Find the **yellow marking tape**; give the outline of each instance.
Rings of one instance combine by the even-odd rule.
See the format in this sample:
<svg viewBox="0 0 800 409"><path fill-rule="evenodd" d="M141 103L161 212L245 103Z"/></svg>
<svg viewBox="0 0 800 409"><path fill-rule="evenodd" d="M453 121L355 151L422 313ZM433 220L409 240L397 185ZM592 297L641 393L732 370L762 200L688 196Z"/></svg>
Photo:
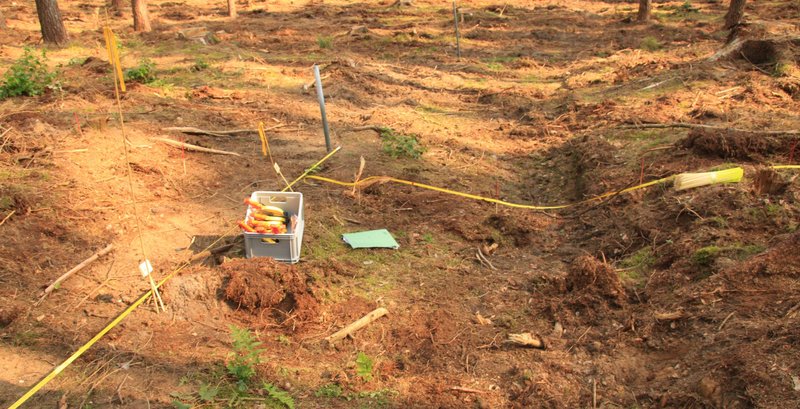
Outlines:
<svg viewBox="0 0 800 409"><path fill-rule="evenodd" d="M264 126L264 122L259 122L258 131L262 146L262 156L269 156L270 162L274 164L274 161L271 155L271 149L270 151L268 140L265 133Z"/></svg>
<svg viewBox="0 0 800 409"><path fill-rule="evenodd" d="M106 26L103 31L106 45L106 49L109 57L109 62L116 72L120 87L121 92L126 92L126 86L124 81L124 77L121 66L118 46L115 34L113 32L110 28Z"/></svg>
<svg viewBox="0 0 800 409"><path fill-rule="evenodd" d="M617 191L607 193L575 203L559 205L531 205L508 202L498 199L465 193L411 181L385 176L372 176L361 180L356 183L352 182L345 182L319 176L311 175L306 178L344 186L351 187L364 184L386 182L392 182L435 191L458 196L497 204L510 207L534 210L556 210L570 207L589 202L601 200L608 197L667 182L673 180L674 176L667 177Z"/></svg>
<svg viewBox="0 0 800 409"><path fill-rule="evenodd" d="M460 192L448 189L396 178L385 176L374 176L368 177L357 182L345 182L325 177L312 175L306 178L348 187L352 187L365 184L388 182L392 182L435 191L476 200L478 200L514 208L519 208L533 210L557 210L601 200L613 196L626 193L671 181L678 175L670 176L623 189L616 191L605 193L594 197L570 204L552 205L531 205L508 202L503 200ZM773 169L800 169L800 165L774 165L776 166L769 166ZM743 170L742 168L732 168Z"/></svg>

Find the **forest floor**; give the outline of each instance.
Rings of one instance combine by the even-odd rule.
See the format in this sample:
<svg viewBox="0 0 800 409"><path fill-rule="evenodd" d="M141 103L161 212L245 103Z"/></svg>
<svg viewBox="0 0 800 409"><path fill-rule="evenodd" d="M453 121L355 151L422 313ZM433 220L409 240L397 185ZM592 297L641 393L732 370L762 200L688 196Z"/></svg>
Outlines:
<svg viewBox="0 0 800 409"><path fill-rule="evenodd" d="M220 371L232 350L231 325L249 329L263 344L258 377L289 392L297 407L796 408L800 405L800 211L797 172L781 171L767 190L753 178L766 165L796 162L797 137L683 128L640 128L640 124L684 122L754 130L800 129L800 79L796 60L776 67L758 66L741 58L707 59L725 45L724 2L657 2L649 25L632 22L636 4L586 1L462 1L461 58L456 57L451 4L422 0L401 7L388 3L253 1L234 21L226 17L223 2L150 0L153 33L133 34L129 11L108 21L119 38L123 67L146 71L145 58L154 64L148 83L129 82L121 101L132 176L130 186L112 78L103 41L104 0L60 1L71 39L68 47L47 49L48 66L60 70L61 91L0 102L0 406L10 405L150 288L137 269L142 253L136 219L140 220L143 246L159 280L217 239L233 247L182 270L162 287L167 312L158 314L151 302L143 304L29 400L25 407L173 407L178 400L202 407L223 406L218 400L200 401L198 392L226 377ZM236 223L246 211L241 201L253 191L283 188L254 132L228 136L187 135L161 130L174 125L219 130L266 127L273 157L290 181L325 154L311 66L320 63L334 143L343 147L317 174L351 182L364 156L365 176L386 175L517 203L562 205L682 172L715 170L738 165L746 169L743 182L676 191L668 183L557 211L516 209L387 182L356 191L312 179L300 184L306 215L301 262L291 267L246 258ZM8 25L0 38L0 73L23 54L23 46L42 47L33 1L0 4ZM748 4L748 18L779 35L798 36L798 2L774 1ZM384 228L392 232L401 246L396 250L352 250L341 241L341 233ZM331 349L322 339L379 306L390 313ZM111 242L115 250L67 280L39 304L42 291L51 281ZM154 141L155 136L238 153L239 157L189 152ZM540 335L547 349L524 348L504 342L511 333ZM243 278L250 280L238 290L252 301L236 303L229 298ZM367 125L392 128L393 134L351 129ZM251 302L272 291L281 302ZM475 258L481 248L489 262Z"/></svg>

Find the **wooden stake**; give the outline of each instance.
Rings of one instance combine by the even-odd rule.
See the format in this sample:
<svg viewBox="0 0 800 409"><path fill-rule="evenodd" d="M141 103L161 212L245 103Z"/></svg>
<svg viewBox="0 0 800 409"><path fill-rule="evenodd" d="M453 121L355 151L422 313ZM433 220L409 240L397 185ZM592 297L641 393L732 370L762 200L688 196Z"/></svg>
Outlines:
<svg viewBox="0 0 800 409"><path fill-rule="evenodd" d="M382 307L380 307L372 311L366 315L342 329L331 335L325 338L325 340L328 344L332 345L336 342L348 336L352 336L353 333L363 328L379 318L387 314L388 310Z"/></svg>
<svg viewBox="0 0 800 409"><path fill-rule="evenodd" d="M107 254L112 250L113 246L112 244L108 244L105 248L97 252L58 278L44 290L43 298L45 297L64 281L72 275L81 270L99 258Z"/></svg>
<svg viewBox="0 0 800 409"><path fill-rule="evenodd" d="M149 138L172 146L185 148L187 150L208 153L227 155L236 156L241 156L239 153L208 148L201 147L199 146L181 142L166 138L154 137Z"/></svg>

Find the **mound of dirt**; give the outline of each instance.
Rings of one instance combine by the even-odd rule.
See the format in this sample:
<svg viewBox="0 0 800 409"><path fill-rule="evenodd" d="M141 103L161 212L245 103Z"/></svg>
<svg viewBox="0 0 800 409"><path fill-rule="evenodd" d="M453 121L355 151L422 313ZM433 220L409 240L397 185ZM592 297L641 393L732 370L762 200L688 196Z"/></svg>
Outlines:
<svg viewBox="0 0 800 409"><path fill-rule="evenodd" d="M678 146L689 149L700 155L710 156L728 159L753 160L759 160L784 148L786 144L775 138L744 132L694 129L683 139L677 142Z"/></svg>
<svg viewBox="0 0 800 409"><path fill-rule="evenodd" d="M302 320L307 320L316 316L319 305L307 283L307 277L293 266L282 264L272 259L266 258L239 259L228 262L220 267L224 276L230 277L224 291L224 298L238 306L254 312L265 310L271 310L275 319L281 322L285 321L292 317Z"/></svg>
<svg viewBox="0 0 800 409"><path fill-rule="evenodd" d="M567 290L571 292L590 292L593 294L601 296L619 305L624 304L625 291L618 275L612 266L597 259L591 256L586 255L576 258L569 268L566 280Z"/></svg>

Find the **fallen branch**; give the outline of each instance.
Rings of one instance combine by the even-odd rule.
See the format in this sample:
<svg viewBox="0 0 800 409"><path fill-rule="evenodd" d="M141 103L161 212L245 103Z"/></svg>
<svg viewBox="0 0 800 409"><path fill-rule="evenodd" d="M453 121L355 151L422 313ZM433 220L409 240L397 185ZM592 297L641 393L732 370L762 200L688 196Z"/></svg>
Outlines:
<svg viewBox="0 0 800 409"><path fill-rule="evenodd" d="M480 248L478 248L476 253L476 257L482 266L487 267L491 269L496 271L497 269L488 259L483 253L482 253Z"/></svg>
<svg viewBox="0 0 800 409"><path fill-rule="evenodd" d="M341 133L350 132L358 132L368 130L372 130L378 133L382 133L384 129L388 128L383 126L377 125L364 125L366 126L362 126L351 128L346 129L342 131L341 132Z"/></svg>
<svg viewBox="0 0 800 409"><path fill-rule="evenodd" d="M480 390L469 388L457 386L453 386L449 388L449 390L454 391L466 393L483 394L487 393L485 392Z"/></svg>
<svg viewBox="0 0 800 409"><path fill-rule="evenodd" d="M332 345L336 342L346 337L368 325L379 318L387 314L388 310L382 307L380 307L372 311L361 318L342 329L324 339L328 344Z"/></svg>
<svg viewBox="0 0 800 409"><path fill-rule="evenodd" d="M108 244L105 248L97 252L58 278L44 290L42 297L39 302L42 300L58 286L65 280L77 272L81 270L99 258L107 254L112 250L113 246L112 244Z"/></svg>
<svg viewBox="0 0 800 409"><path fill-rule="evenodd" d="M800 135L800 130L751 130L716 126L700 124L696 124L679 122L680 123L667 123L663 124L653 123L649 123L626 125L619 126L618 129L655 129L676 128L699 129L707 129L724 131L735 132L749 133L767 135Z"/></svg>
<svg viewBox="0 0 800 409"><path fill-rule="evenodd" d="M547 349L542 339L537 336L535 337L529 333L521 333L519 334L509 334L509 338L506 342L512 343L516 345L527 347L542 349Z"/></svg>
<svg viewBox="0 0 800 409"><path fill-rule="evenodd" d="M683 311L675 311L673 312L658 312L654 314L654 319L661 321L672 321L680 319L684 317Z"/></svg>
<svg viewBox="0 0 800 409"><path fill-rule="evenodd" d="M13 210L6 216L0 222L0 226L2 226L9 218L15 214L16 210L17 209Z"/></svg>
<svg viewBox="0 0 800 409"><path fill-rule="evenodd" d="M234 246L234 242L230 244L227 244L213 249L202 251L193 255L189 260L190 263L192 263L223 252L230 250Z"/></svg>
<svg viewBox="0 0 800 409"><path fill-rule="evenodd" d="M192 127L169 127L161 129L164 131L174 131L181 132L187 134L201 135L218 136L227 136L245 133L255 133L258 131L255 129L240 129L217 131L206 130L198 128Z"/></svg>
<svg viewBox="0 0 800 409"><path fill-rule="evenodd" d="M238 153L208 148L181 142L166 138L154 137L149 138L163 143L177 147L181 147L187 150L208 153L227 155L236 156L242 156Z"/></svg>
<svg viewBox="0 0 800 409"><path fill-rule="evenodd" d="M169 127L161 129L165 131L175 131L187 134L201 135L218 136L227 136L239 134L258 133L258 129L242 129L226 130L214 131L191 127ZM263 129L267 131L287 126L284 123Z"/></svg>

